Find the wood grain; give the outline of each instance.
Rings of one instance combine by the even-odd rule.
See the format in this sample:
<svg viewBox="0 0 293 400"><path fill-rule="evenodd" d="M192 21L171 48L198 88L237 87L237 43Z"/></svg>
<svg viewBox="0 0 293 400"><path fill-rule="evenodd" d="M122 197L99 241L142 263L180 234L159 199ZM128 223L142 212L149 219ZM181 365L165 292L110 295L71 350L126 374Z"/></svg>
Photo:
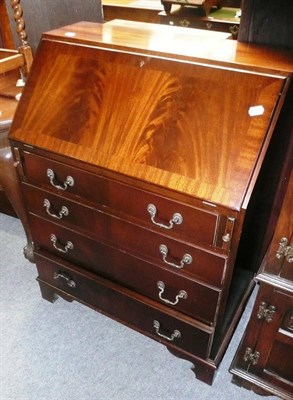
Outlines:
<svg viewBox="0 0 293 400"><path fill-rule="evenodd" d="M274 106L284 84L285 72L262 74L250 67L251 71L239 71L239 65L234 70L202 66L196 57L192 57L192 62L183 64L174 60L166 60L144 55L123 53L44 40L37 56L42 61L36 62L32 80L28 80L18 112L9 137L23 141L29 144L59 153L149 182L235 209L239 210L249 186L252 171L257 164L274 111ZM248 114L250 106L264 106L264 115L252 117ZM95 29L104 29L99 25Z"/></svg>

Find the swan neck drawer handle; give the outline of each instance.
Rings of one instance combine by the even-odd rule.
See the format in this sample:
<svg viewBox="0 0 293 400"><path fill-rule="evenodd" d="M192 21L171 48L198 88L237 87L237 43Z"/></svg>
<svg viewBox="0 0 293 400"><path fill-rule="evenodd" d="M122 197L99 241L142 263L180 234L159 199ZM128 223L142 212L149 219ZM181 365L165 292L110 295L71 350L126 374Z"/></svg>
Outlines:
<svg viewBox="0 0 293 400"><path fill-rule="evenodd" d="M75 288L76 286L76 284L74 280L68 275L64 273L60 272L55 272L54 275L54 279L61 279L65 280L67 285L72 288Z"/></svg>
<svg viewBox="0 0 293 400"><path fill-rule="evenodd" d="M58 251L63 253L67 253L69 251L67 250L72 250L74 247L72 242L71 241L67 241L66 245L62 248L57 245L58 240L56 236L57 235L52 234L51 235L50 239L53 244L54 248Z"/></svg>
<svg viewBox="0 0 293 400"><path fill-rule="evenodd" d="M166 245L162 244L159 246L159 250L163 257L162 256L164 263L165 263L170 266L174 267L178 269L182 269L183 268L185 264L191 264L193 260L192 256L189 254L185 254L181 260L179 265L174 263L167 260L168 251L169 251Z"/></svg>
<svg viewBox="0 0 293 400"><path fill-rule="evenodd" d="M163 294L165 289L165 285L164 282L160 281L158 281L157 284L157 286L159 290L159 298L165 303L171 305L177 305L180 299L187 299L187 292L183 290L180 290L178 294L176 295L175 300L174 302L171 301L162 297L162 293Z"/></svg>
<svg viewBox="0 0 293 400"><path fill-rule="evenodd" d="M172 334L169 336L163 334L159 331L160 329L161 324L156 320L154 320L153 323L153 325L155 329L157 335L169 341L174 341L175 339L179 339L181 336L181 332L178 330L174 330Z"/></svg>
<svg viewBox="0 0 293 400"><path fill-rule="evenodd" d="M62 216L67 216L69 215L69 211L67 207L66 206L62 206L58 214L56 214L51 211L50 212L51 205L50 201L48 199L44 199L44 204L43 204L46 209L46 213L52 217L57 219L61 219L64 217Z"/></svg>
<svg viewBox="0 0 293 400"><path fill-rule="evenodd" d="M173 225L178 225L182 224L183 220L183 218L181 214L179 213L174 213L172 218L169 221L169 225L166 225L155 221L155 217L157 213L157 209L155 205L154 204L150 204L147 206L147 210L151 217L151 220L153 224L162 228L170 230L171 229L175 226Z"/></svg>
<svg viewBox="0 0 293 400"><path fill-rule="evenodd" d="M47 169L47 177L49 178L50 184L54 187L59 190L64 190L64 191L68 189L68 187L73 187L74 185L74 180L71 176L67 176L67 177L64 183L60 185L55 183L54 182L55 178L55 174L52 169Z"/></svg>

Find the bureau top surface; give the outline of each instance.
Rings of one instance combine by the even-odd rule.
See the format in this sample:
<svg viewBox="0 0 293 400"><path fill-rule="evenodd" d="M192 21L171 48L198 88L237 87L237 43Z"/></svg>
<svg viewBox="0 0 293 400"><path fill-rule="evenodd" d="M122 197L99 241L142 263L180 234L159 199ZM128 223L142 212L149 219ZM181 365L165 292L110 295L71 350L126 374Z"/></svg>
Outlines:
<svg viewBox="0 0 293 400"><path fill-rule="evenodd" d="M57 153L198 198L235 209L240 209L249 197L271 135L271 128L278 112L278 100L293 67L293 57L291 53L258 47L254 49L231 40L225 40L216 33L211 32L206 35L201 31L142 23L118 20L107 24L79 23L46 33L38 50L9 134L10 139L17 140L38 148Z"/></svg>
<svg viewBox="0 0 293 400"><path fill-rule="evenodd" d="M226 67L258 69L267 73L271 70L283 72L293 72L293 51L288 51L256 45L242 43L232 40L223 40L230 36L226 33L196 29L190 29L142 22L121 20L115 20L102 24L87 22L81 22L44 33L43 37L54 40L63 40L82 43L86 45L91 45L116 49L122 51L131 51L148 54L185 60L195 60Z"/></svg>

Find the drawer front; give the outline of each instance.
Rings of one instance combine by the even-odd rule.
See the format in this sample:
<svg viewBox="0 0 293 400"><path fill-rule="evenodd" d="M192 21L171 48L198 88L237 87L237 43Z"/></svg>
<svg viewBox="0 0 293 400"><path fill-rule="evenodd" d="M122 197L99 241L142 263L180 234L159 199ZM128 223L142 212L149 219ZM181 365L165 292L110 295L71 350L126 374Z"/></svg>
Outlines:
<svg viewBox="0 0 293 400"><path fill-rule="evenodd" d="M152 193L148 192L108 179L89 173L79 169L26 152L24 152L26 180L37 186L50 189L57 194L72 196L88 200L96 207L109 208L111 213L122 214L131 219L137 219L141 223L165 234L186 241L209 247L217 245L221 248L224 244L221 238L225 233L227 217L221 217L217 214L189 206ZM58 189L52 186L47 175L48 170L53 171L54 176L53 183L63 187L67 179L74 182L72 187L68 183L66 190Z"/></svg>
<svg viewBox="0 0 293 400"><path fill-rule="evenodd" d="M202 250L146 229L142 227L93 209L88 207L81 206L67 200L62 201L58 205L51 196L44 197L59 210L65 206L70 212L61 223L56 224L54 218L48 216L43 206L44 198L40 198L40 205L41 215L49 218L52 220L47 222L31 214L30 217L32 227L31 227L36 243L47 242L50 238L50 234L55 234L58 240L63 244L69 241L73 243L75 249L81 248L79 238L75 233L77 224L84 229L77 231L100 242L113 246L142 258L146 259L157 265L166 267L171 271L175 271L180 273L200 280L206 283L221 288L224 277L226 262L226 258ZM86 258L87 250L82 249L81 256L82 259ZM76 250L67 252L69 255L74 254ZM91 261L92 253L88 257L89 264ZM52 250L52 242L50 247Z"/></svg>
<svg viewBox="0 0 293 400"><path fill-rule="evenodd" d="M155 303L126 289L102 279L96 277L89 273L83 272L71 266L56 262L44 257L39 254L35 254L39 276L39 280L52 286L97 309L111 317L155 339L168 345L176 347L192 353L197 356L206 358L208 355L212 334L212 330L202 324L196 322L189 318L181 317L166 308Z"/></svg>
<svg viewBox="0 0 293 400"><path fill-rule="evenodd" d="M128 253L102 244L87 237L65 229L57 225L46 222L38 218L31 216L33 237L37 238L34 246L39 250L58 256L77 264L139 292L169 306L201 320L209 324L214 324L219 296L219 290L202 284L182 275L154 265ZM55 244L52 240L52 234L56 236Z"/></svg>

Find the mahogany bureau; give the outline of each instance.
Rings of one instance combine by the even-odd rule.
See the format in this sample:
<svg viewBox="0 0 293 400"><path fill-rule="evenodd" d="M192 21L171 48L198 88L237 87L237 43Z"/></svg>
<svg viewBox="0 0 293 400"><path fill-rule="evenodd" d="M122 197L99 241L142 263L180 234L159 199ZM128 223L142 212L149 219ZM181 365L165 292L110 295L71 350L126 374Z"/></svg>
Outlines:
<svg viewBox="0 0 293 400"><path fill-rule="evenodd" d="M193 362L196 377L210 384L218 367L253 286L253 278L267 236L270 206L260 199L275 199L276 179L281 170L280 161L287 148L270 152L270 144L275 134L281 144L286 131L274 130L290 83L293 65L292 54L271 49L249 46L222 39L222 34L144 23L117 20L105 24L79 23L52 31L43 35L9 135L34 241L34 254L42 296L52 302L58 295L70 301L77 300L166 345L171 352ZM268 185L263 183L272 164L275 172ZM257 228L251 227L257 217Z"/></svg>

